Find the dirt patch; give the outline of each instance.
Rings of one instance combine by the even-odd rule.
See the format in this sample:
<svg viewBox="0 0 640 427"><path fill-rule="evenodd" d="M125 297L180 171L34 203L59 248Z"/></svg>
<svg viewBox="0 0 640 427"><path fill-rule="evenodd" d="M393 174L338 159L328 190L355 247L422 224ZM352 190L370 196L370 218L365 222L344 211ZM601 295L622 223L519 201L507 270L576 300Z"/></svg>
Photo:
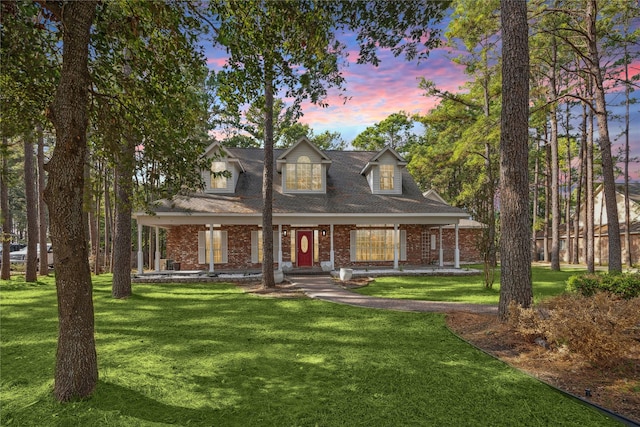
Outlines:
<svg viewBox="0 0 640 427"><path fill-rule="evenodd" d="M308 298L305 294L293 284L287 281L278 284L273 288L264 288L261 282L245 282L247 283L239 282L235 284L244 291L244 292L270 298Z"/></svg>
<svg viewBox="0 0 640 427"><path fill-rule="evenodd" d="M571 394L582 397L600 406L640 423L640 342L629 349L627 357L611 368L594 367L568 351L549 350L536 342L529 342L513 331L509 326L498 321L495 315L476 314L457 312L447 314L447 325L455 333L464 339L510 365Z"/></svg>
<svg viewBox="0 0 640 427"><path fill-rule="evenodd" d="M337 278L333 278L334 283L339 286L345 289L354 289L364 287L368 285L375 280L375 278L367 277L356 277L358 278L353 278L347 281L343 281Z"/></svg>

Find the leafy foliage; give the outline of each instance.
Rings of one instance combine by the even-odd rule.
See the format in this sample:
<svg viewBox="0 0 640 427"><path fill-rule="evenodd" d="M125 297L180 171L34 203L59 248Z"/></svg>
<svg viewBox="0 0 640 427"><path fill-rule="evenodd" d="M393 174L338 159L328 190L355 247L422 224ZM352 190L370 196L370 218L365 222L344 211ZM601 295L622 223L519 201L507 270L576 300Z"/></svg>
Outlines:
<svg viewBox="0 0 640 427"><path fill-rule="evenodd" d="M640 297L640 273L624 273L618 274L602 273L592 274L575 275L570 277L567 282L567 290L581 295L587 297L593 296L598 293L603 292L609 293L624 299L630 299Z"/></svg>
<svg viewBox="0 0 640 427"><path fill-rule="evenodd" d="M355 138L352 144L355 148L368 151L378 151L387 146L392 148L400 152L408 152L413 144L417 142L418 138L413 129L415 123L412 117L404 111L392 114L383 120L373 125L368 127Z"/></svg>

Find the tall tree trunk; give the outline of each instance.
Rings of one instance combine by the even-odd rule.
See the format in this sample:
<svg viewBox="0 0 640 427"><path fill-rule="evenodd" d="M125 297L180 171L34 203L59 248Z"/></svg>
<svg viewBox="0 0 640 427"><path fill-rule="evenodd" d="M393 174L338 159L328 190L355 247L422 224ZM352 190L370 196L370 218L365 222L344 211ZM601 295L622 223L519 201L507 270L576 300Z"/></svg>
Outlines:
<svg viewBox="0 0 640 427"><path fill-rule="evenodd" d="M566 152L567 170L565 184L566 182L566 187L565 195L566 193L565 208L565 233L566 235L564 260L567 264L571 262L573 249L572 245L571 230L571 201L572 179L572 171L571 164L572 160L571 151L570 124L570 116L569 105L566 104L565 116L566 120L566 132L565 136L566 142Z"/></svg>
<svg viewBox="0 0 640 427"><path fill-rule="evenodd" d="M535 153L534 176L532 208L532 260L537 261L538 259L538 254L536 238L536 225L538 213L539 182L539 139L536 134L535 145Z"/></svg>
<svg viewBox="0 0 640 427"><path fill-rule="evenodd" d="M631 221L630 209L629 188L629 173L630 151L629 135L630 117L630 98L631 84L629 78L629 71L628 48L626 41L624 46L625 68L625 142L624 149L625 153L624 166L624 173L625 179L624 183L625 201L625 241L626 253L625 260L627 267L631 268L633 265L633 258L630 233Z"/></svg>
<svg viewBox="0 0 640 427"><path fill-rule="evenodd" d="M593 144L594 136L593 113L590 108L588 115L587 128L586 179L586 229L586 262L588 273L595 273L595 266L594 222L594 184L593 173L594 169L593 154L594 148Z"/></svg>
<svg viewBox="0 0 640 427"><path fill-rule="evenodd" d="M134 157L135 153L135 139L129 135L122 141L116 164L116 192L114 250L112 297L117 298L128 298L131 294L131 250L132 246L131 237L132 206Z"/></svg>
<svg viewBox="0 0 640 427"><path fill-rule="evenodd" d="M528 44L527 3L520 0L501 0L501 20L503 32L502 94L503 98L501 120L500 152L501 214L501 285L499 307L499 317L504 320L508 317L510 303L514 303L524 307L529 307L533 300L531 277L531 253L529 249L531 235L529 211L528 146L529 57Z"/></svg>
<svg viewBox="0 0 640 427"><path fill-rule="evenodd" d="M551 262L551 252L549 249L549 235L552 211L551 195L552 191L551 186L551 145L549 141L549 136L547 127L545 125L545 139L546 143L545 148L545 167L546 171L545 176L545 206L544 229L543 239L544 249L544 258L545 262Z"/></svg>
<svg viewBox="0 0 640 427"><path fill-rule="evenodd" d="M87 147L86 135L88 122L88 98L89 76L88 65L90 30L98 2L89 0L81 2L66 2L60 12L63 31L63 58L59 84L49 116L55 126L57 141L52 157L46 168L50 176L45 191L45 200L49 206L52 243L56 250L55 264L59 322L54 385L54 395L58 401L65 402L77 398L85 398L92 394L97 384L98 374L94 332L94 314L92 296L92 288L83 211L84 171Z"/></svg>
<svg viewBox="0 0 640 427"><path fill-rule="evenodd" d="M273 132L273 80L272 71L269 64L265 64L265 134L264 149L265 155L263 173L263 184L262 193L263 199L262 230L263 252L262 266L263 284L264 288L271 288L275 287L275 283L273 267L274 254L273 253L273 223L272 219L273 203L273 153L274 149Z"/></svg>
<svg viewBox="0 0 640 427"><path fill-rule="evenodd" d="M580 161L580 166L576 194L576 202L574 214L574 228L573 255L572 264L579 264L580 260L580 245L581 239L583 248L585 248L585 229L583 226L582 239L580 237L580 225L582 206L582 194L587 185L585 184L586 178L586 131L587 115L586 108L583 103L581 134L579 155Z"/></svg>
<svg viewBox="0 0 640 427"><path fill-rule="evenodd" d="M46 204L44 200L44 191L46 183L44 167L45 163L44 146L44 138L42 126L38 125L37 127L38 137L37 158L38 170L38 192L37 190L38 198L39 228L40 260L39 270L41 275L47 275L49 271L49 266L47 250L47 231L48 227L47 220L47 211Z"/></svg>
<svg viewBox="0 0 640 427"><path fill-rule="evenodd" d="M24 136L24 175L25 193L27 217L27 256L25 260L25 282L35 282L37 279L37 262L38 252L37 248L38 240L38 218L36 184L33 136L31 131ZM46 254L46 246L44 249Z"/></svg>
<svg viewBox="0 0 640 427"><path fill-rule="evenodd" d="M0 172L0 211L2 218L2 233L0 236L0 241L2 245L2 261L0 271L0 279L5 280L10 280L10 249L12 221L9 203L9 191L8 176L9 172L8 163L8 137L2 136L2 148L0 152L2 159L2 168Z"/></svg>
<svg viewBox="0 0 640 427"><path fill-rule="evenodd" d="M586 13L588 24L588 34L589 62L590 72L594 78L595 114L597 119L602 168L604 192L606 205L608 236L608 271L613 272L620 272L622 268L621 247L621 240L617 206L614 169L608 125L608 118L602 72L600 66L600 58L598 48L598 42L596 26L597 16L597 0L588 0Z"/></svg>
<svg viewBox="0 0 640 427"><path fill-rule="evenodd" d="M104 171L104 250L102 256L103 264L105 272L112 272L113 270L112 230L114 229L113 224L113 216L109 180L109 168L105 166Z"/></svg>
<svg viewBox="0 0 640 427"><path fill-rule="evenodd" d="M557 65L557 47L555 37L552 37L552 49L550 85L552 103L550 110L550 128L551 180L551 262L550 267L552 271L560 271L559 227L560 221L559 187L558 124L557 101L558 96L557 87L556 69Z"/></svg>

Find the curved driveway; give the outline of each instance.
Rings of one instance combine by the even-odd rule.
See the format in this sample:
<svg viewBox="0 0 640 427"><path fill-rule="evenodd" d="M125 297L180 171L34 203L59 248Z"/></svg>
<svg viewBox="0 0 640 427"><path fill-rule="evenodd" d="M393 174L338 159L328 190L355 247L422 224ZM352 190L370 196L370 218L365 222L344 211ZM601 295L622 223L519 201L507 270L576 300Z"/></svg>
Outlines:
<svg viewBox="0 0 640 427"><path fill-rule="evenodd" d="M309 275L307 276L287 276L287 279L311 298L315 298L326 301L354 306L410 312L442 312L442 313L459 311L464 312L492 314L497 314L498 306L465 303L394 299L361 295L350 291L338 285L329 275Z"/></svg>

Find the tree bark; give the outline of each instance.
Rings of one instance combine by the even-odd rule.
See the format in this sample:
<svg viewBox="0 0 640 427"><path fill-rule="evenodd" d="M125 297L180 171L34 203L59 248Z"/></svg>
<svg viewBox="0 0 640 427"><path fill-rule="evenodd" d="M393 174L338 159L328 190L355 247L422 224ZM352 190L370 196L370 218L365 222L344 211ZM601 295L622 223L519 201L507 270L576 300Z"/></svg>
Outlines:
<svg viewBox="0 0 640 427"><path fill-rule="evenodd" d="M44 167L45 163L44 146L44 137L42 128L39 124L37 128L38 134L38 149L37 153L38 173L38 202L39 224L40 261L40 275L48 275L49 270L49 266L47 248L47 231L48 227L47 220L47 211L46 204L44 200L44 191L46 183Z"/></svg>
<svg viewBox="0 0 640 427"><path fill-rule="evenodd" d="M625 68L625 128L624 132L625 136L625 142L624 149L625 153L624 166L624 173L625 179L624 183L625 193L625 244L626 250L625 263L630 269L633 265L633 261L631 239L630 231L631 223L629 189L629 173L630 151L629 135L630 119L630 100L631 84L629 78L629 71L628 48L626 41L624 46Z"/></svg>
<svg viewBox="0 0 640 427"><path fill-rule="evenodd" d="M529 64L528 41L527 4L520 0L501 0L501 20L503 32L503 58L502 71L503 75L502 92L503 100L502 104L500 148L501 216L502 221L501 234L501 269L502 273L499 309L499 317L504 320L508 317L509 307L512 302L526 308L531 305L533 298L531 278L531 252L529 247L531 235L529 210L528 141Z"/></svg>
<svg viewBox="0 0 640 427"><path fill-rule="evenodd" d="M90 30L98 2L89 0L81 2L66 2L59 17L63 27L63 58L59 86L48 114L56 129L56 146L47 168L49 178L45 192L45 200L49 207L51 227L51 238L54 248L59 326L54 385L54 395L58 401L65 402L77 398L85 398L92 394L97 384L98 376L94 331L94 316L91 280L83 210L84 170L87 149L88 101L89 74L88 66Z"/></svg>
<svg viewBox="0 0 640 427"><path fill-rule="evenodd" d="M597 0L589 0L587 4L588 40L590 72L594 78L595 114L598 126L599 141L602 167L604 193L606 205L608 237L608 271L613 272L621 272L622 268L621 245L621 240L617 205L614 169L608 125L608 118L602 72L600 66L600 57L598 49L598 44L596 24L597 18Z"/></svg>
<svg viewBox="0 0 640 427"><path fill-rule="evenodd" d="M37 246L39 238L38 235L38 215L36 185L35 166L33 136L31 131L24 136L24 174L25 196L27 216L27 256L25 260L25 282L35 282L37 279L37 263L38 251ZM46 246L44 249L46 256Z"/></svg>
<svg viewBox="0 0 640 427"><path fill-rule="evenodd" d="M560 216L559 193L559 180L558 117L557 108L555 100L558 98L557 91L557 80L556 76L557 58L557 49L555 37L552 37L552 49L550 85L552 103L550 110L550 148L551 160L550 158L551 174L551 260L550 267L552 271L560 271L560 265L559 232Z"/></svg>
<svg viewBox="0 0 640 427"><path fill-rule="evenodd" d="M117 191L115 209L115 222L114 247L112 297L117 298L127 298L132 294L131 279L131 255L132 241L131 236L133 181L133 177L135 149L135 139L128 135L121 143L115 168L117 186Z"/></svg>
<svg viewBox="0 0 640 427"><path fill-rule="evenodd" d="M595 255L594 226L595 212L594 203L593 159L593 135L594 131L593 120L593 114L591 109L588 114L587 127L586 179L586 195L585 199L586 203L585 211L586 221L586 246L585 253L587 270L590 274L595 272Z"/></svg>
<svg viewBox="0 0 640 427"><path fill-rule="evenodd" d="M262 191L263 201L262 227L263 255L262 263L263 285L266 288L275 288L275 283L273 265L273 223L272 219L273 203L273 112L273 89L272 85L273 79L269 65L265 65L265 132L264 150L265 154L263 173L263 187Z"/></svg>
<svg viewBox="0 0 640 427"><path fill-rule="evenodd" d="M2 218L2 234L0 234L2 247L2 262L0 270L0 279L5 280L10 280L10 249L12 221L9 203L8 165L8 137L2 136L2 149L0 152L2 159L2 168L0 172L0 211Z"/></svg>
<svg viewBox="0 0 640 427"><path fill-rule="evenodd" d="M581 134L579 154L580 164L579 174L576 192L576 202L574 214L574 227L573 256L572 263L577 265L580 261L580 223L582 207L582 194L586 186L585 181L586 183L586 129L587 117L586 108L583 104ZM584 228L583 227L582 240L583 249L586 249Z"/></svg>
<svg viewBox="0 0 640 427"><path fill-rule="evenodd" d="M538 213L538 206L539 184L539 139L536 134L535 147L535 155L533 192L532 209L532 259L537 262L538 258L538 254L536 238L536 225Z"/></svg>

